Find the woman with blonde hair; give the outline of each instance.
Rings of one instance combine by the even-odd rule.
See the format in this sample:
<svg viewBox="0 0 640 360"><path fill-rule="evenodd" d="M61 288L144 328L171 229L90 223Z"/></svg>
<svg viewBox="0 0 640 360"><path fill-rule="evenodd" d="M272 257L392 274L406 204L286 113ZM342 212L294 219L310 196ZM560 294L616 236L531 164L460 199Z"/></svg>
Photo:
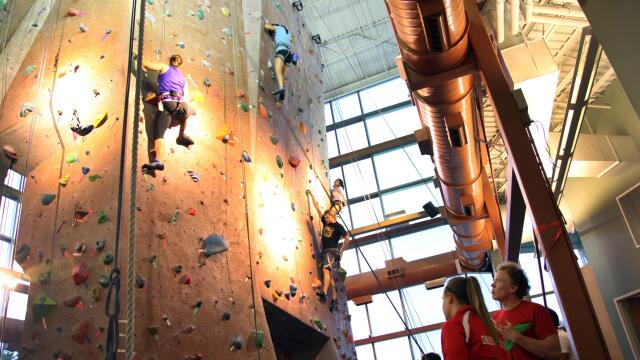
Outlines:
<svg viewBox="0 0 640 360"><path fill-rule="evenodd" d="M447 320L442 327L441 340L444 359L481 359L485 360L492 359L506 359L506 354L502 348L498 332L485 305L478 280L472 276L466 277L457 277L450 279L445 287L443 295L443 312Z"/></svg>

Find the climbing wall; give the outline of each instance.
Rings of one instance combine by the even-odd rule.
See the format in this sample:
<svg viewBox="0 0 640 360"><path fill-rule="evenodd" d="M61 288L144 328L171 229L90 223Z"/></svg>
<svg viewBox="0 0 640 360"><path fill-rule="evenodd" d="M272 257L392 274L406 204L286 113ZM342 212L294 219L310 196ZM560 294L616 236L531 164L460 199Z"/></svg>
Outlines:
<svg viewBox="0 0 640 360"><path fill-rule="evenodd" d="M139 174L133 184L128 162L122 175L119 166L128 59L130 4L81 0L63 0L53 10L7 93L0 123L3 144L12 144L22 156L14 168L27 175L17 249L24 269L31 278L28 313L23 336L24 349L36 358L50 358L57 352L78 359L102 358L107 320L104 311L108 275L113 266L118 179L125 176L119 267L126 273L129 199L129 187L134 185L136 222L135 291L135 348L140 359L252 359L301 358L287 348L275 350L263 301L268 302L328 339L319 358L355 358L343 284L338 277L340 306L333 314L316 296L312 284L322 279L319 251L320 220L304 191L311 189L322 205L328 204L327 152L324 130L321 67L318 51L300 13L286 0L146 0L143 59L166 63L171 54L180 54L185 61L180 69L188 79L190 101L198 116L189 120L186 131L196 143L189 149L176 145L177 127L166 131L168 154L165 170L152 176ZM286 25L293 34L293 50L300 54L300 64L287 70L286 98L278 104L270 93L274 87L270 67L273 62L274 44L262 28L266 20ZM152 158L149 136L157 108L153 103L137 99L142 106L141 114L128 119L140 123L137 169ZM106 123L82 138L68 129L78 121L86 126L107 112ZM155 92L155 74L143 74L143 95ZM120 319L125 320L127 282L123 274ZM128 132L126 159L131 159L132 131ZM26 102L33 104L33 111L19 116Z"/></svg>

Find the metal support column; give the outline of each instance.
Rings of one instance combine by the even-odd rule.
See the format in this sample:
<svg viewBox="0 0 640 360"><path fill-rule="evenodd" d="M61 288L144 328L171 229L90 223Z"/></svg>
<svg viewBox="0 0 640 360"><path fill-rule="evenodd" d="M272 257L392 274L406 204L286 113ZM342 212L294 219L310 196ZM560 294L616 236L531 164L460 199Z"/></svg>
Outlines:
<svg viewBox="0 0 640 360"><path fill-rule="evenodd" d="M555 283L556 291L563 305L562 310L579 357L586 359L610 359L609 354L583 279L579 269L558 208L538 164L522 121L522 117L506 78L496 49L490 39L484 26L475 0L465 0L465 6L468 17L470 42L489 93L489 98L496 112L496 119L522 192L524 200L532 215L532 221L542 246Z"/></svg>

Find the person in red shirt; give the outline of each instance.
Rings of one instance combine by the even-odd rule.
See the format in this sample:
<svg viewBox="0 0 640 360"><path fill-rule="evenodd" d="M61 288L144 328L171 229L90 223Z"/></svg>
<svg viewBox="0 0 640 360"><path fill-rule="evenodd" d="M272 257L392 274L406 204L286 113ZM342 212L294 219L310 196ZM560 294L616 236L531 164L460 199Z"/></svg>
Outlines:
<svg viewBox="0 0 640 360"><path fill-rule="evenodd" d="M526 274L517 263L507 262L499 266L492 285L492 297L501 303L503 308L493 314L498 330L504 341L503 346L507 352L508 358L518 360L555 359L561 356L561 350L558 336L550 315L545 307L524 299L530 288Z"/></svg>
<svg viewBox="0 0 640 360"><path fill-rule="evenodd" d="M506 359L506 355L500 344L498 332L485 305L478 281L474 276L467 277L456 277L449 280L443 294L443 311L447 320L442 327L441 338L443 355L445 360L452 359L457 360L461 359L500 360Z"/></svg>

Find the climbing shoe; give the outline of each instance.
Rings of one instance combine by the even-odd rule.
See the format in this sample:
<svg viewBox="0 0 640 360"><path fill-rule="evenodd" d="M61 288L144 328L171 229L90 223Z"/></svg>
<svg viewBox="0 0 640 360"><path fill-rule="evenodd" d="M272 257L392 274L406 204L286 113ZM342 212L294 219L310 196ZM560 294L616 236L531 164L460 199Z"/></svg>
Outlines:
<svg viewBox="0 0 640 360"><path fill-rule="evenodd" d="M319 300L321 303L325 303L327 299L325 294L321 291L317 291L316 294L317 295Z"/></svg>
<svg viewBox="0 0 640 360"><path fill-rule="evenodd" d="M176 143L179 145L184 146L188 148L189 146L194 145L194 141L188 136L184 134L182 135L177 137L176 139Z"/></svg>
<svg viewBox="0 0 640 360"><path fill-rule="evenodd" d="M79 135L80 136L85 136L92 132L94 128L94 125L86 125L84 126L78 125L70 127L71 131Z"/></svg>
<svg viewBox="0 0 640 360"><path fill-rule="evenodd" d="M149 173L153 172L157 170L159 171L163 171L164 169L164 164L157 160L149 164L143 164L142 169L143 173Z"/></svg>
<svg viewBox="0 0 640 360"><path fill-rule="evenodd" d="M279 88L275 90L271 93L274 95L279 95L285 92L285 89L283 88Z"/></svg>

